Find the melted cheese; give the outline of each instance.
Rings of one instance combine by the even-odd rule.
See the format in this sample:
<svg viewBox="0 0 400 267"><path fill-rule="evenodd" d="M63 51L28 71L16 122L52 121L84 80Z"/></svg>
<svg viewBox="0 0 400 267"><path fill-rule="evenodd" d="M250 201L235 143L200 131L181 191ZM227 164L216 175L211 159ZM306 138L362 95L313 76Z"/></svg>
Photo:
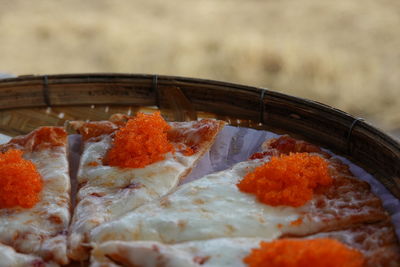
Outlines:
<svg viewBox="0 0 400 267"><path fill-rule="evenodd" d="M133 266L150 267L155 266L176 267L199 267L197 266L212 267L228 266L233 267L246 267L242 260L250 253L251 249L259 247L260 241L271 241L267 239L253 238L220 238L210 240L186 242L174 245L165 245L157 242L147 241L128 242L118 241L110 241L102 244L92 252L91 267L110 266L108 267L121 266Z"/></svg>
<svg viewBox="0 0 400 267"><path fill-rule="evenodd" d="M88 182L94 186L104 186L118 188L126 186L133 182L139 183L148 187L152 187L156 190L163 191L165 187L175 186L179 181L179 177L185 170L189 166L197 159L196 155L190 156L185 156L180 153L171 154L171 153L166 154L165 160L154 163L142 168L121 168L103 165L102 161L111 145L111 137L106 136L99 142L85 144L84 152L82 156L78 176L78 183ZM93 161L94 162L99 165L96 166L89 166ZM169 179L172 174L173 180ZM160 178L160 174L162 174L161 180Z"/></svg>
<svg viewBox="0 0 400 267"><path fill-rule="evenodd" d="M44 184L43 189L40 194L40 201L31 209L16 208L8 209L0 209L0 242L14 247L19 251L25 253L30 253L46 257L52 257L56 261L64 264L68 262L66 255L66 230L68 226L70 217L69 210L69 201L70 183L68 173L68 165L65 147L56 147L52 148L24 154L24 158L32 161L36 166L43 179Z"/></svg>
<svg viewBox="0 0 400 267"><path fill-rule="evenodd" d="M253 195L240 192L235 184L247 173L264 162L260 160L254 160L240 163L230 170L212 174L187 184L182 185L173 193L161 200L140 207L117 220L103 225L93 230L91 235L94 242L103 242L109 240L154 240L166 243L173 243L222 237L253 237L278 238L287 228L294 228L290 223L300 218L302 209L289 207L272 207L258 202ZM303 230L305 223L300 226L296 226L297 229ZM307 229L308 233L315 229Z"/></svg>
<svg viewBox="0 0 400 267"><path fill-rule="evenodd" d="M106 137L100 142L92 143L88 143L85 148L81 161L78 176L78 183L87 183L79 191L77 198L80 203L77 208L75 217L84 220L83 216L91 216L100 223L107 220L113 219L149 201L157 198L167 193L178 184L180 178L194 162L198 159L198 155L187 157L179 153L174 154L168 153L165 160L151 164L143 168L127 169L102 165L101 159L104 157L110 145L110 137ZM93 208L97 206L104 211L99 213L100 210L90 210L85 208ZM97 162L99 165L95 167L87 165L91 162ZM82 209L86 210L81 214Z"/></svg>
<svg viewBox="0 0 400 267"><path fill-rule="evenodd" d="M12 248L11 247L0 244L0 266L9 267L35 267L39 266L44 267L55 267L60 265L58 265L54 263L48 263L44 262L41 258L31 255L29 255L18 253Z"/></svg>

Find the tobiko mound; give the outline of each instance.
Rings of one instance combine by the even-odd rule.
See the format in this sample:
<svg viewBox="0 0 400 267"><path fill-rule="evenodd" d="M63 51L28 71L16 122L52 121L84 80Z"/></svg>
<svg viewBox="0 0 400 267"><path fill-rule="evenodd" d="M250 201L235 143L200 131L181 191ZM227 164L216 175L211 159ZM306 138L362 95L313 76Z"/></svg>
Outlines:
<svg viewBox="0 0 400 267"><path fill-rule="evenodd" d="M332 179L328 172L328 164L324 159L319 156L313 155L306 153L292 153L288 155L282 155L278 157L272 157L270 161L261 166L257 167L253 172L247 174L237 185L240 190L247 193L251 193L256 195L259 201L272 206L284 205L298 207L303 205L312 198L315 189L321 186L328 186L332 183Z"/></svg>
<svg viewBox="0 0 400 267"><path fill-rule="evenodd" d="M128 120L125 126L118 130L115 135L112 147L108 153L107 158L108 163L110 166L114 166L130 168L142 168L153 163L164 159L166 153L175 151L173 145L168 141L167 134L168 130L171 128L158 112L151 114L138 113L133 119Z"/></svg>
<svg viewBox="0 0 400 267"><path fill-rule="evenodd" d="M32 208L39 200L39 195L42 189L43 185L42 179L35 166L32 162L23 158L22 157L23 152L19 150L13 149L4 153L0 153L0 208L10 208L19 206L25 208Z"/></svg>
<svg viewBox="0 0 400 267"><path fill-rule="evenodd" d="M287 239L282 239L270 242L260 242L260 248L253 249L250 254L243 259L244 264L245 262L250 267L260 267L264 266L275 267L301 267L308 266L331 267L340 267L344 266L349 267L359 267L363 266L365 260L362 253L354 249L348 247L338 241L331 239L324 239L301 240Z"/></svg>

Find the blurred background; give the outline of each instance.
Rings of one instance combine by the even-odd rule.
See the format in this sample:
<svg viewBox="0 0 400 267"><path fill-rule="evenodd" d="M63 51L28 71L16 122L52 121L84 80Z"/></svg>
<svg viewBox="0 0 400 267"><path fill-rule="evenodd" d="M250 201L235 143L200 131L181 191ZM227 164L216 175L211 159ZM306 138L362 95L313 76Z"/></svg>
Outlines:
<svg viewBox="0 0 400 267"><path fill-rule="evenodd" d="M400 0L341 0L331 1L309 0L157 0L98 0L94 1L62 0L55 1L49 0L28 1L18 0L0 0L0 72L17 75L28 74L82 73L93 72L152 73L214 79L268 88L277 91L322 102L346 111L355 116L362 117L390 134L400 136Z"/></svg>

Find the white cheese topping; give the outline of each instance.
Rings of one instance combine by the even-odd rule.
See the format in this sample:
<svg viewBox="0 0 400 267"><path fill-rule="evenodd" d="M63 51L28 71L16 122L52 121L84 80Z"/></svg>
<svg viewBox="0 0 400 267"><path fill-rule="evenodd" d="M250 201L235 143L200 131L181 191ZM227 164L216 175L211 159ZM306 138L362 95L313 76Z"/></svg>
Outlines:
<svg viewBox="0 0 400 267"><path fill-rule="evenodd" d="M278 238L286 228L294 228L289 224L299 218L301 209L289 207L272 207L259 202L254 195L240 192L236 185L246 173L251 171L264 162L259 160L241 162L229 170L209 175L187 184L182 185L173 193L162 199L140 207L117 220L103 225L93 230L91 235L94 242L103 242L109 240L154 240L166 243L175 243L187 241L223 237L251 237Z"/></svg>
<svg viewBox="0 0 400 267"><path fill-rule="evenodd" d="M41 258L31 255L29 255L18 253L12 248L8 246L2 245L0 242L0 266L9 267L34 267L38 266L45 267L55 267L60 265L53 263L45 263Z"/></svg>

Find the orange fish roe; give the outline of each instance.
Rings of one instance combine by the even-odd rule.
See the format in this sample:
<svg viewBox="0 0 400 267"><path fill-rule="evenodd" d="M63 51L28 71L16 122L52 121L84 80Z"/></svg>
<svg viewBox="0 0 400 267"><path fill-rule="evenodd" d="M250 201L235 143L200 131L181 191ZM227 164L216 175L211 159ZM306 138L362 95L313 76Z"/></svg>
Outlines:
<svg viewBox="0 0 400 267"><path fill-rule="evenodd" d="M250 267L261 267L265 266L272 267L301 267L308 266L331 267L359 267L363 266L365 260L363 254L356 250L348 247L338 241L331 239L324 239L305 240L283 239L270 242L260 242L260 248L253 249L249 255L242 260Z"/></svg>
<svg viewBox="0 0 400 267"><path fill-rule="evenodd" d="M259 201L269 205L275 206L282 205L298 207L303 205L312 198L314 189L320 186L328 186L332 183L332 179L328 172L328 164L323 158L305 153L293 153L289 155L282 155L279 157L272 157L270 161L261 166L256 168L253 172L247 174L237 185L240 190L247 193L251 193L256 195Z"/></svg>
<svg viewBox="0 0 400 267"><path fill-rule="evenodd" d="M30 161L23 159L22 157L23 151L12 149L4 153L0 153L0 208L10 208L18 206L25 208L32 208L39 200L39 193L41 192L43 184L41 177L37 170L35 165Z"/></svg>
<svg viewBox="0 0 400 267"><path fill-rule="evenodd" d="M175 151L172 145L167 138L167 131L171 128L161 116L159 112L149 115L138 113L134 118L129 120L126 125L116 132L112 148L110 150L107 156L108 164L112 166L135 168L142 168L150 164L164 159L167 152Z"/></svg>

